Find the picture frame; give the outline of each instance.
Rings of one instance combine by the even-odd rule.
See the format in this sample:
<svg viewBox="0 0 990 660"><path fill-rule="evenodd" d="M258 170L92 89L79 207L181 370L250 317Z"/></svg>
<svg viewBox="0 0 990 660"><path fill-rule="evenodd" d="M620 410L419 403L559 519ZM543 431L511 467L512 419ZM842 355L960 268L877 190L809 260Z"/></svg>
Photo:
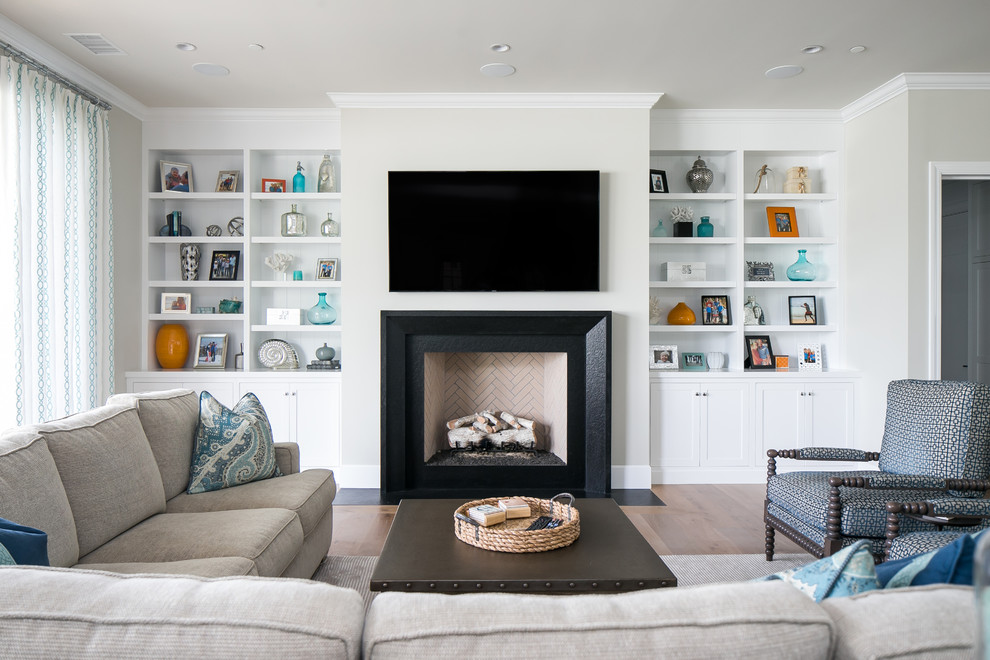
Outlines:
<svg viewBox="0 0 990 660"><path fill-rule="evenodd" d="M194 369L209 369L220 370L224 369L227 351L228 333L205 333L197 335Z"/></svg>
<svg viewBox="0 0 990 660"><path fill-rule="evenodd" d="M795 207L766 207L768 221L769 235L772 237L788 237L795 238L799 237L799 233Z"/></svg>
<svg viewBox="0 0 990 660"><path fill-rule="evenodd" d="M821 345L817 343L807 343L798 345L798 368L802 371L821 371L823 367L822 352Z"/></svg>
<svg viewBox="0 0 990 660"><path fill-rule="evenodd" d="M193 181L192 168L191 164L172 161L160 160L160 172L162 192L193 192Z"/></svg>
<svg viewBox="0 0 990 660"><path fill-rule="evenodd" d="M320 258L317 260L316 277L317 280L327 280L334 281L337 279L338 269L338 258Z"/></svg>
<svg viewBox="0 0 990 660"><path fill-rule="evenodd" d="M681 369L688 371L707 371L707 361L704 353L696 352L684 352L681 356Z"/></svg>
<svg viewBox="0 0 990 660"><path fill-rule="evenodd" d="M776 369L771 341L769 335L746 335L744 339L746 359L745 362L745 368L750 369Z"/></svg>
<svg viewBox="0 0 990 660"><path fill-rule="evenodd" d="M166 292L161 294L161 302L160 313L165 314L191 314L192 310L191 301L191 293L186 293Z"/></svg>
<svg viewBox="0 0 990 660"><path fill-rule="evenodd" d="M712 294L701 295L701 312L703 325L731 325L731 309L728 295Z"/></svg>
<svg viewBox="0 0 990 660"><path fill-rule="evenodd" d="M678 356L678 347L675 345L652 345L650 348L650 370L677 370L679 365Z"/></svg>
<svg viewBox="0 0 990 660"><path fill-rule="evenodd" d="M774 266L773 262L753 261L747 261L747 281L775 281Z"/></svg>
<svg viewBox="0 0 990 660"><path fill-rule="evenodd" d="M788 296L789 325L818 325L818 314L816 300L816 296L810 295L808 296Z"/></svg>
<svg viewBox="0 0 990 660"><path fill-rule="evenodd" d="M263 178L261 184L262 192L269 193L284 193L286 190L286 181L283 179L271 179Z"/></svg>
<svg viewBox="0 0 990 660"><path fill-rule="evenodd" d="M663 170L650 169L650 193L668 193L669 189L667 181L666 172Z"/></svg>
<svg viewBox="0 0 990 660"><path fill-rule="evenodd" d="M209 279L216 280L232 281L237 280L240 261L240 251L222 250L224 251L213 251L212 256Z"/></svg>
<svg viewBox="0 0 990 660"><path fill-rule="evenodd" d="M236 192L238 181L240 174L240 170L219 170L215 193L216 192Z"/></svg>

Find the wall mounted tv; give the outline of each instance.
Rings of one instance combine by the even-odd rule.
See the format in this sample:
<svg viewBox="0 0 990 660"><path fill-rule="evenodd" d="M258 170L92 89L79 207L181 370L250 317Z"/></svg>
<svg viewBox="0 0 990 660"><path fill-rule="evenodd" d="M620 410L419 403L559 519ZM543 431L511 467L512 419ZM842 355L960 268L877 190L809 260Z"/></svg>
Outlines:
<svg viewBox="0 0 990 660"><path fill-rule="evenodd" d="M600 171L389 171L388 178L389 291L395 292L482 291L599 291L600 259Z"/></svg>

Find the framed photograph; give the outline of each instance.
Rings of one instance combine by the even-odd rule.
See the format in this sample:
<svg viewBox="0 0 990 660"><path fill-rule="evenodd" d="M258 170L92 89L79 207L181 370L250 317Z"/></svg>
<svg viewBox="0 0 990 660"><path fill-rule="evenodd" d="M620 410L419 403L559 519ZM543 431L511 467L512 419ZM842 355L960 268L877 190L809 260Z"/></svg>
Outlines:
<svg viewBox="0 0 990 660"><path fill-rule="evenodd" d="M799 370L812 371L821 371L823 366L821 346L817 343L799 344L798 351L798 366Z"/></svg>
<svg viewBox="0 0 990 660"><path fill-rule="evenodd" d="M240 251L213 251L209 280L236 280L238 272L240 257Z"/></svg>
<svg viewBox="0 0 990 660"><path fill-rule="evenodd" d="M271 193L284 193L286 189L286 181L282 179L268 179L262 178L262 192Z"/></svg>
<svg viewBox="0 0 990 660"><path fill-rule="evenodd" d="M316 280L337 280L338 258L319 258L318 261L316 275Z"/></svg>
<svg viewBox="0 0 990 660"><path fill-rule="evenodd" d="M678 349L676 345L654 345L650 347L650 368L657 370L676 370L678 367Z"/></svg>
<svg viewBox="0 0 990 660"><path fill-rule="evenodd" d="M704 353L686 352L681 355L681 369L688 371L702 371L707 370L707 363Z"/></svg>
<svg viewBox="0 0 990 660"><path fill-rule="evenodd" d="M775 369L775 360L769 335L749 335L744 337L746 356L745 367L751 369Z"/></svg>
<svg viewBox="0 0 990 660"><path fill-rule="evenodd" d="M192 175L192 166L187 163L181 163L162 160L160 163L161 184L163 192L193 192Z"/></svg>
<svg viewBox="0 0 990 660"><path fill-rule="evenodd" d="M199 369L223 369L225 365L225 361L227 350L228 333L218 333L216 334L201 334L197 335L196 345L197 349L195 359L194 368Z"/></svg>
<svg viewBox="0 0 990 660"><path fill-rule="evenodd" d="M747 281L775 281L774 270L774 265L770 262L747 261Z"/></svg>
<svg viewBox="0 0 990 660"><path fill-rule="evenodd" d="M767 207L766 210L768 221L769 231L770 237L790 237L794 238L799 237L798 227L796 219L795 207Z"/></svg>
<svg viewBox="0 0 990 660"><path fill-rule="evenodd" d="M818 325L818 316L815 296L788 296L789 320L790 325Z"/></svg>
<svg viewBox="0 0 990 660"><path fill-rule="evenodd" d="M787 370L789 367L789 356L775 356L775 366L777 370Z"/></svg>
<svg viewBox="0 0 990 660"><path fill-rule="evenodd" d="M216 192L236 192L238 180L240 175L240 170L223 170L219 172L216 188Z"/></svg>
<svg viewBox="0 0 990 660"><path fill-rule="evenodd" d="M666 171L660 170L650 169L650 193L668 193L669 191L666 174Z"/></svg>
<svg viewBox="0 0 990 660"><path fill-rule="evenodd" d="M703 325L731 325L731 315L728 295L702 295L701 300L702 321Z"/></svg>
<svg viewBox="0 0 990 660"><path fill-rule="evenodd" d="M161 298L161 314L190 314L192 310L190 293L162 293Z"/></svg>

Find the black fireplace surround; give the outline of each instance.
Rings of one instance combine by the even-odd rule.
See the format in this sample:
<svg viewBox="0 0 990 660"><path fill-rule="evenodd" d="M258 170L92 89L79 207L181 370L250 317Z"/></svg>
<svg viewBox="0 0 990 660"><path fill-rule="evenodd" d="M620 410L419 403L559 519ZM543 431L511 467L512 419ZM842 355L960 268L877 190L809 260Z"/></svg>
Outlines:
<svg viewBox="0 0 990 660"><path fill-rule="evenodd" d="M461 497L470 498L509 495L548 497L566 490L578 497L603 497L611 491L611 311L585 311L517 312L509 311L381 311L381 356L382 364L381 501L394 504L404 498ZM428 466L424 460L424 353L483 352L548 352L567 353L567 453L565 466L544 467L522 466Z"/></svg>

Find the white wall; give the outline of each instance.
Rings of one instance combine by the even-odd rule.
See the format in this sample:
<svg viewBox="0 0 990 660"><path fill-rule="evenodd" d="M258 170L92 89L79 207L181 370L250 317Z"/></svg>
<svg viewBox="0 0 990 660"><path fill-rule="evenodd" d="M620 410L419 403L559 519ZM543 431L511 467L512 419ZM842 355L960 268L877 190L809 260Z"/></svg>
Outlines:
<svg viewBox="0 0 990 660"><path fill-rule="evenodd" d="M644 352L648 342L647 244L643 227L649 211L644 176L648 169L649 117L648 110L532 109L466 110L344 109L341 120L344 180L342 269L346 269L345 299L347 321L343 331L341 360L345 364L343 464L378 470L380 449L380 311L384 309L611 310L613 314L612 418L613 487L649 487L649 430L648 370ZM601 293L394 294L387 291L387 171L450 169L594 169L602 171ZM401 208L391 212L401 219Z"/></svg>

